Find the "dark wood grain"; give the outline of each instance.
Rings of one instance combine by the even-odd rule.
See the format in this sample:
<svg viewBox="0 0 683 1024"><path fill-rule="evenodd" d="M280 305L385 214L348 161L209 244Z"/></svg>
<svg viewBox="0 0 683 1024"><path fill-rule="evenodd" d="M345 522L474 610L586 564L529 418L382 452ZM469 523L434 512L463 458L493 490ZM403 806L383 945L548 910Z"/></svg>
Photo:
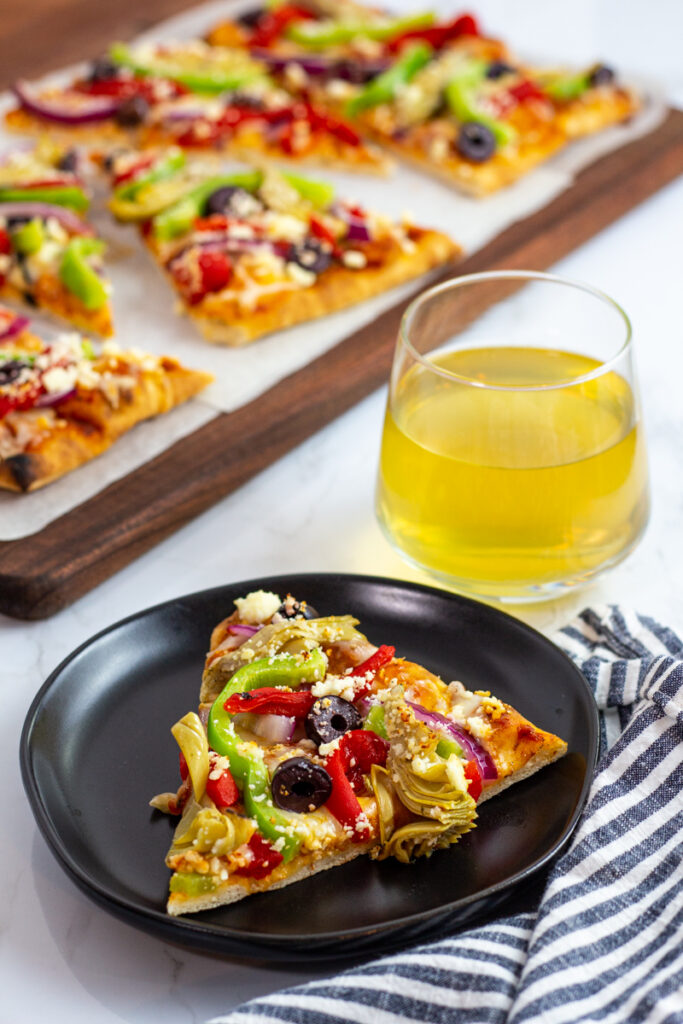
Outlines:
<svg viewBox="0 0 683 1024"><path fill-rule="evenodd" d="M154 459L29 538L0 544L0 611L19 618L38 619L55 613L127 564L310 436L386 381L400 318L409 300L404 300L254 401L229 414L220 415ZM460 274L492 269L545 269L683 172L683 113L672 111L656 131L607 156L582 172L573 185L544 209L514 225L457 267Z"/></svg>
<svg viewBox="0 0 683 1024"><path fill-rule="evenodd" d="M0 88L6 88L16 79L22 77L37 78L46 73L104 52L113 39L129 40L159 21L195 6L187 0L2 0L0 7Z"/></svg>

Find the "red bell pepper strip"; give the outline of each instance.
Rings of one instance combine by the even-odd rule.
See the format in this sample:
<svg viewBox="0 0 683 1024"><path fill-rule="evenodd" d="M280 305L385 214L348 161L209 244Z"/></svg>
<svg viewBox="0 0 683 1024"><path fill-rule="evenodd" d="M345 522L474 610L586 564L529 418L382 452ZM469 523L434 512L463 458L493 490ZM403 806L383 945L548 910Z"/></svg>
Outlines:
<svg viewBox="0 0 683 1024"><path fill-rule="evenodd" d="M482 777L476 762L473 758L465 766L464 771L465 777L468 781L468 791L473 800L477 801L482 791Z"/></svg>
<svg viewBox="0 0 683 1024"><path fill-rule="evenodd" d="M519 103L529 100L542 100L547 101L549 98L545 92L535 83L528 79L523 80L508 88L507 93Z"/></svg>
<svg viewBox="0 0 683 1024"><path fill-rule="evenodd" d="M246 713L283 715L289 717L302 718L309 712L316 699L310 691L289 691L275 687L263 687L253 691L242 693L234 694L228 698L224 705L224 709L230 714Z"/></svg>
<svg viewBox="0 0 683 1024"><path fill-rule="evenodd" d="M291 4L284 4L274 10L266 12L259 20L249 42L252 47L268 47L281 36L285 28L293 21L310 20L315 17L311 12Z"/></svg>
<svg viewBox="0 0 683 1024"><path fill-rule="evenodd" d="M180 775L183 782L188 778L189 773L189 769L185 757L181 749L179 752L179 765Z"/></svg>
<svg viewBox="0 0 683 1024"><path fill-rule="evenodd" d="M365 685L356 690L354 694L354 700L358 700L364 696L370 691L374 677L380 668L392 660L395 654L395 647L386 645L381 645L376 652L363 662L355 667L347 674L357 678L367 677L369 674L373 677L366 681Z"/></svg>
<svg viewBox="0 0 683 1024"><path fill-rule="evenodd" d="M15 394L0 395L0 420L11 412L26 410L33 407L40 396L45 393L45 389L41 381L34 381L22 386L17 390Z"/></svg>
<svg viewBox="0 0 683 1024"><path fill-rule="evenodd" d="M325 805L342 826L351 830L351 837L354 842L363 842L370 838L370 826L354 791L363 788L363 777L374 763L385 765L389 747L388 743L372 732L365 730L352 730L342 736L337 747L326 760L325 767L333 782L332 792Z"/></svg>
<svg viewBox="0 0 683 1024"><path fill-rule="evenodd" d="M282 854L275 850L269 842L263 838L259 832L255 832L247 844L253 855L253 859L247 865L238 868L232 873L258 879L266 878L283 860Z"/></svg>
<svg viewBox="0 0 683 1024"><path fill-rule="evenodd" d="M345 774L355 792L360 794L365 790L364 776L368 774L373 764L378 764L384 767L386 763L389 746L389 742L370 730L359 729L347 732L342 738L339 745Z"/></svg>
<svg viewBox="0 0 683 1024"><path fill-rule="evenodd" d="M210 772L206 785L206 794L213 802L219 810L232 806L239 799L239 792L231 773L227 767L217 779L212 778L212 772Z"/></svg>
<svg viewBox="0 0 683 1024"><path fill-rule="evenodd" d="M361 806L345 773L342 754L338 748L326 758L325 767L332 780L333 786L331 795L324 805L346 830L350 831L351 837L354 842L364 842L370 838L370 828Z"/></svg>
<svg viewBox="0 0 683 1024"><path fill-rule="evenodd" d="M434 50L439 50L449 42L463 35L476 36L481 34L478 24L472 15L464 14L443 25L411 30L396 37L387 44L387 51L394 53L401 49L406 42L421 40L428 43Z"/></svg>

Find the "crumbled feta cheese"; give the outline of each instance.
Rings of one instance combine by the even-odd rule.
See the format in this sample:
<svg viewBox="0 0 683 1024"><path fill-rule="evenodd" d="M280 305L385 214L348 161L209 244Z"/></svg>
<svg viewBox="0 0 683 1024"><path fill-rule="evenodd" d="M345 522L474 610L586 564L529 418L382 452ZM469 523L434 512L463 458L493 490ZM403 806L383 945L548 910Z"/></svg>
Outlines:
<svg viewBox="0 0 683 1024"><path fill-rule="evenodd" d="M338 749L340 741L340 736L336 739L326 744L321 744L318 749L318 752L321 757L328 757Z"/></svg>
<svg viewBox="0 0 683 1024"><path fill-rule="evenodd" d="M352 269L363 269L367 264L366 255L358 250L348 250L342 255L342 260L345 266Z"/></svg>
<svg viewBox="0 0 683 1024"><path fill-rule="evenodd" d="M281 603L280 597L276 593L259 590L248 594L245 598L239 598L234 601L241 621L248 624L256 624L264 622L270 619Z"/></svg>
<svg viewBox="0 0 683 1024"><path fill-rule="evenodd" d="M42 383L49 394L60 394L71 390L75 385L77 377L77 372L75 367L54 367L44 372L42 379Z"/></svg>
<svg viewBox="0 0 683 1024"><path fill-rule="evenodd" d="M357 680L351 676L339 677L341 676L328 675L323 681L315 683L311 690L312 694L317 698L333 695L341 697L346 700L352 702L354 698L355 691L355 687Z"/></svg>
<svg viewBox="0 0 683 1024"><path fill-rule="evenodd" d="M316 274L312 271L306 269L293 261L286 264L287 273L294 282L304 287L308 287L315 283L316 279Z"/></svg>

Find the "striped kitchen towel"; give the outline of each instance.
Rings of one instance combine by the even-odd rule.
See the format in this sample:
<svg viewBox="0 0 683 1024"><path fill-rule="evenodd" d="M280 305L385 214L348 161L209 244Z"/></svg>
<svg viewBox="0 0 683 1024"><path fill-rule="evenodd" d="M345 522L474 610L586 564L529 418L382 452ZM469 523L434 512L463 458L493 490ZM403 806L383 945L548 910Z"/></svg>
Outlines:
<svg viewBox="0 0 683 1024"><path fill-rule="evenodd" d="M610 605L586 610L554 638L583 671L596 696L602 719L602 753L586 809L568 850L554 865L535 909L498 918L449 937L368 963L327 980L316 981L248 1002L212 1024L275 1024L282 1021L312 1024L408 1024L412 1022L472 1024L577 1024L581 1022L683 1024L683 642L670 630L649 619Z"/></svg>

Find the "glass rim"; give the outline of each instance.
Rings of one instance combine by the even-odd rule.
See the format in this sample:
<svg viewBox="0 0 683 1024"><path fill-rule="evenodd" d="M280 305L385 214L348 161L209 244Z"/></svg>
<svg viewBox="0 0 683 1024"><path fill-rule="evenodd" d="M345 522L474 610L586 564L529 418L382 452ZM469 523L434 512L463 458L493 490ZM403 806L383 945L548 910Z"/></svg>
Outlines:
<svg viewBox="0 0 683 1024"><path fill-rule="evenodd" d="M546 272L526 270L502 270L475 273L452 278L429 288L413 299L403 314L399 328L398 341L404 345L418 363L443 378L487 391L500 391L523 392L558 390L587 382L608 373L630 348L633 335L630 319L622 307L606 293L588 283ZM439 366L417 350L410 339L409 333L412 322L421 308L436 296L467 284L515 279L542 281L567 286L592 295L609 306L617 313L625 327L625 337L619 348L607 359L600 362L599 366L588 372L559 383L531 385L501 385L484 382L463 376Z"/></svg>

